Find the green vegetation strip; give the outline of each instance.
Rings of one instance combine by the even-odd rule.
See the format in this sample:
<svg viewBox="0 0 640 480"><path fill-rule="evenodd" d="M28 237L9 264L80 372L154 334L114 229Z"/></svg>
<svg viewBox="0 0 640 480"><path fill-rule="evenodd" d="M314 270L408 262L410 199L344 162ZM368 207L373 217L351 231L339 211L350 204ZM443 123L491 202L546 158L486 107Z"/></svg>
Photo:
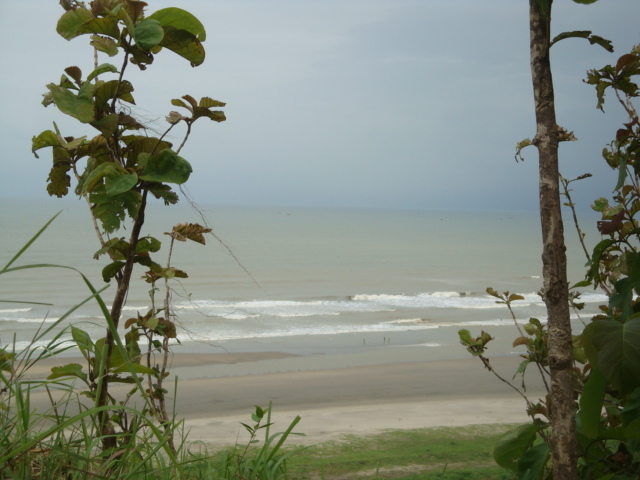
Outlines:
<svg viewBox="0 0 640 480"><path fill-rule="evenodd" d="M299 480L325 479L330 480L366 480L389 479L424 480L428 479L505 480L514 478L511 473L496 465L492 457L492 450L498 438L514 425L476 425L456 428L445 427L425 429L390 431L368 437L345 436L338 440L317 444L306 449L288 459L289 478Z"/></svg>

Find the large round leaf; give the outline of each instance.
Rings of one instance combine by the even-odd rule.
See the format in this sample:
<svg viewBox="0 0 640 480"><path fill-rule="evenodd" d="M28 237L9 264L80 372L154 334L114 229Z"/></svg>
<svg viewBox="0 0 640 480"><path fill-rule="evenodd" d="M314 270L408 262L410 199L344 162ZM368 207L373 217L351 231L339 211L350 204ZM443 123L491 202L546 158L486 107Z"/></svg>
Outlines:
<svg viewBox="0 0 640 480"><path fill-rule="evenodd" d="M202 23L192 14L182 9L175 7L171 7L167 8L161 9L146 17L149 19L155 19L163 26L171 26L178 30L185 30L197 38L200 42L205 41L206 37L205 29Z"/></svg>
<svg viewBox="0 0 640 480"><path fill-rule="evenodd" d="M162 40L164 36L164 31L160 23L156 19L148 18L143 20L134 27L133 36L137 45L144 49L149 49L159 44Z"/></svg>
<svg viewBox="0 0 640 480"><path fill-rule="evenodd" d="M624 323L613 320L600 320L589 325L584 331L597 351L597 365L604 376L613 386L624 394L632 391L640 385L640 318L632 318Z"/></svg>
<svg viewBox="0 0 640 480"><path fill-rule="evenodd" d="M146 181L181 184L187 181L192 171L192 168L188 161L181 157L171 150L165 149L157 155L151 157L147 160L143 170L139 176L139 178Z"/></svg>
<svg viewBox="0 0 640 480"><path fill-rule="evenodd" d="M505 434L499 439L494 448L493 455L496 463L504 468L509 469L514 471L518 471L520 459L524 454L532 446L540 427L534 424L523 424Z"/></svg>

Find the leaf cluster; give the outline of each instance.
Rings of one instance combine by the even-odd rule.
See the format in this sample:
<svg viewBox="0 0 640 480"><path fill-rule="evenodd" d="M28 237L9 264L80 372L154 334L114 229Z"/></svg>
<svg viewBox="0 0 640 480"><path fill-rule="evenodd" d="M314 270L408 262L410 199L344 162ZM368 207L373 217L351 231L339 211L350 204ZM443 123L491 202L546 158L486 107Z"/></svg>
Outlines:
<svg viewBox="0 0 640 480"><path fill-rule="evenodd" d="M579 476L586 479L611 479L636 478L640 473L640 227L637 222L640 209L640 122L633 102L640 94L637 79L640 74L640 47L635 47L631 52L621 56L614 65L608 65L598 70L589 70L586 82L595 87L598 108L603 109L606 93L611 92L630 118L616 133L615 140L602 152L603 160L618 173L612 197L596 199L591 207L602 216L596 226L603 238L595 245L589 257L585 279L571 288L598 287L608 294L608 301L585 327L582 333L572 337L573 375L576 401L578 405L576 420L579 451ZM550 477L552 458L549 440L552 434L549 421L553 415L549 395L535 403L527 401L527 411L533 421L508 432L495 446L494 457L498 464L515 472L523 479L545 479ZM536 366L546 383L549 376L547 340L549 333L545 324L533 318L521 328L517 324L520 334L513 343L514 347L526 349L515 376L523 375L528 366ZM460 331L460 340L473 355L481 356L490 337L485 331L476 339L467 331ZM517 295L488 289L488 293L511 310L511 303L523 299ZM554 41L575 37L593 39L589 32L571 32L557 37ZM579 293L574 291L569 300L577 312L584 306L578 302ZM518 144L518 152L533 142L526 140Z"/></svg>

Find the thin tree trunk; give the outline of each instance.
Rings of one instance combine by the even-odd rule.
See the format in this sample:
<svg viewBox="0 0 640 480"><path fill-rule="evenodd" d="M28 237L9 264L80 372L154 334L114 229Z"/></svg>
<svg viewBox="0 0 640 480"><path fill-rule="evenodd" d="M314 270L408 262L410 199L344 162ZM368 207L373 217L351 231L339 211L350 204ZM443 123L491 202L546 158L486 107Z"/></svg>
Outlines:
<svg viewBox="0 0 640 480"><path fill-rule="evenodd" d="M577 443L575 431L575 416L576 410L574 397L572 363L572 344L565 249L560 197L558 159L559 129L556 123L553 84L549 57L550 39L551 0L530 0L530 49L537 129L533 143L539 150L540 211L543 243L543 260L544 297L548 318L548 359L551 376L551 423L552 429L551 444L553 459L553 476L557 479L575 479L577 475Z"/></svg>
<svg viewBox="0 0 640 480"><path fill-rule="evenodd" d="M131 276L133 271L134 263L135 250L145 218L147 193L146 189L143 193L141 202L137 216L134 223L129 241L130 243L126 261L121 274L117 276L117 290L112 305L110 313L115 329L117 329L129 289ZM110 412L106 410L99 413L98 417L101 429L103 450L108 451L116 448L117 444L114 428L109 419ZM107 373L109 366L109 362L115 343L115 338L110 328L107 328L105 342L107 349L107 364L105 370ZM104 379L102 389L97 404L99 406L104 406L108 405L109 386L109 379L107 375Z"/></svg>

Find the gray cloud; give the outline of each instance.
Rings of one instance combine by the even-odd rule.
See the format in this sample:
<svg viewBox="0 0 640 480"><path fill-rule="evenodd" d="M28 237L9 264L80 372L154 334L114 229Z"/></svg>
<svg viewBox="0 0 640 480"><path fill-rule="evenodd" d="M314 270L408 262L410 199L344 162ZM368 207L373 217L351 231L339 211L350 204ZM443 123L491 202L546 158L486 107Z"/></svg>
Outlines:
<svg viewBox="0 0 640 480"><path fill-rule="evenodd" d="M535 150L526 151L526 164L514 163L515 142L535 134L528 56L528 12L526 2L461 0L437 1L381 0L216 1L192 0L187 6L207 27L207 61L195 70L173 54L159 55L146 72L129 71L137 104L136 112L162 129L164 116L172 107L169 100L187 93L227 101L227 123L196 124L191 143L182 151L196 171L189 185L193 197L201 203L277 204L476 209L534 209L537 198ZM36 1L0 3L0 37L5 47L1 102L6 195L43 195L49 161L45 155L38 161L30 155L30 138L56 121L67 135L94 134L38 103L45 84L58 79L65 66L76 64L89 71L93 56L85 38L67 42L55 34L55 24L62 11L55 3ZM623 118L612 102L605 115L595 109L595 92L581 81L587 69L613 62L616 57L581 40L566 40L553 48L559 122L577 134L581 142L562 146L563 173L569 177L589 171L602 177L589 180L575 195L584 204L611 191L612 179L599 154ZM636 0L623 0L584 6L567 1L555 3L555 30L590 29L615 41L619 55L639 41ZM181 3L166 0L149 2L152 10ZM27 33L19 20L36 7Z"/></svg>

